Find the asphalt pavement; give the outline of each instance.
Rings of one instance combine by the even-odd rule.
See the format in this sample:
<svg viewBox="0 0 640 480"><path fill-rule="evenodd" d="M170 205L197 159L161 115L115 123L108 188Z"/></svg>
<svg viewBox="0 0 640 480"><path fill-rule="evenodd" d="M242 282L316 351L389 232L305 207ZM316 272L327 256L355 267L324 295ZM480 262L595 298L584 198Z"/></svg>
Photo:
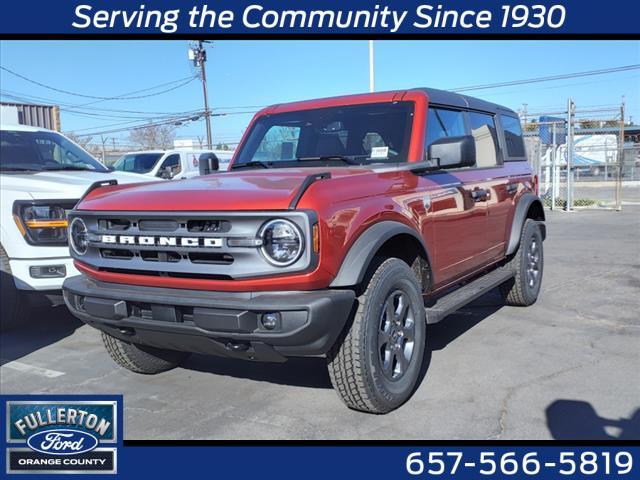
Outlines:
<svg viewBox="0 0 640 480"><path fill-rule="evenodd" d="M284 364L265 364L194 355L180 368L155 376L138 375L117 367L104 350L98 332L76 320L62 307L38 310L26 326L0 336L0 393L97 394L124 393L124 435L130 439L640 439L640 207L630 206L621 211L548 212L548 239L545 243L545 269L540 301L530 308L504 307L494 291L442 322L429 327L426 373L413 397L402 407L388 415L371 415L348 410L332 390L323 358L293 359Z"/></svg>

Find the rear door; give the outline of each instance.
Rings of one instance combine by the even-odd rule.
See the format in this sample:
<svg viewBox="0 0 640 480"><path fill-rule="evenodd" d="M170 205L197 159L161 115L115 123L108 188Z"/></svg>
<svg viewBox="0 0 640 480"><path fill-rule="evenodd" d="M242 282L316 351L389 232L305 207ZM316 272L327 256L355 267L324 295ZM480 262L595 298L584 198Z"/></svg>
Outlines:
<svg viewBox="0 0 640 480"><path fill-rule="evenodd" d="M512 193L508 174L503 161L503 155L500 145L496 117L493 113L470 111L468 115L470 133L474 137L476 149L476 169L481 175L479 179L486 194L485 206L487 210L487 250L483 255L484 261L490 261L500 257L504 253L505 245L505 227L512 210Z"/></svg>

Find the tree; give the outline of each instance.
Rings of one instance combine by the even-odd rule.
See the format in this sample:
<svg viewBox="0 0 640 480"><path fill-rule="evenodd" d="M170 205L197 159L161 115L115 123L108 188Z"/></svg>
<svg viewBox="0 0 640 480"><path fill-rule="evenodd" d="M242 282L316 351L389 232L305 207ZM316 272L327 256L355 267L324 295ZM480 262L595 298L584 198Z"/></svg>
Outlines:
<svg viewBox="0 0 640 480"><path fill-rule="evenodd" d="M91 136L79 136L72 132L65 133L65 135L75 143L88 150L88 146L91 142L93 137Z"/></svg>
<svg viewBox="0 0 640 480"><path fill-rule="evenodd" d="M593 120L581 120L580 123L580 127L583 129L590 129L599 128L601 124L597 121Z"/></svg>
<svg viewBox="0 0 640 480"><path fill-rule="evenodd" d="M166 149L172 147L175 136L175 128L171 125L162 125L150 123L146 126L132 130L129 136L129 140L134 144L138 145L142 148L146 149L159 148Z"/></svg>

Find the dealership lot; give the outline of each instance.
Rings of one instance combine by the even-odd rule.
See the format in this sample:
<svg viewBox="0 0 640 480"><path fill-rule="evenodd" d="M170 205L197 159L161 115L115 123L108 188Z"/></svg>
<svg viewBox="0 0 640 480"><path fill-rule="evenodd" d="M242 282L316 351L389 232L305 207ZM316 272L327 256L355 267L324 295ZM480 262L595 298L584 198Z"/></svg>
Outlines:
<svg viewBox="0 0 640 480"><path fill-rule="evenodd" d="M195 355L181 368L155 376L140 376L116 367L104 349L97 332L74 319L64 308L38 310L30 325L0 336L0 393L98 394L124 393L125 439L390 439L464 438L468 439L551 438L640 438L640 206L625 206L624 211L548 212L548 239L545 245L545 270L541 296L536 306L522 309L502 306L494 291L429 330L428 367L416 394L400 409L382 417L347 410L332 391L323 359L295 359L285 364L252 363Z"/></svg>

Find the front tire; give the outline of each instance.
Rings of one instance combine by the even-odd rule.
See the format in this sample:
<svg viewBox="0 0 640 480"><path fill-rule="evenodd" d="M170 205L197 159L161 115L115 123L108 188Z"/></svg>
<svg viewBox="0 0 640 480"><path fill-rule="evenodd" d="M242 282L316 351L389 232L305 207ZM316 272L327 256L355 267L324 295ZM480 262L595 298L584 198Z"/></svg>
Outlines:
<svg viewBox="0 0 640 480"><path fill-rule="evenodd" d="M350 408L371 413L386 413L399 407L412 395L420 375L424 354L426 334L426 318L421 288L413 270L402 260L391 258L379 264L369 281L364 292L358 299L358 307L351 324L330 352L328 358L328 368L332 384L343 402Z"/></svg>
<svg viewBox="0 0 640 480"><path fill-rule="evenodd" d="M536 302L540 290L544 264L542 231L537 221L530 219L526 219L521 232L520 244L516 253L505 267L513 269L515 273L514 278L501 285L500 289L507 305L516 306L529 306Z"/></svg>
<svg viewBox="0 0 640 480"><path fill-rule="evenodd" d="M106 349L113 360L119 365L135 373L148 374L156 374L170 370L180 365L190 354L187 352L182 352L160 349L128 343L102 332L102 339Z"/></svg>

